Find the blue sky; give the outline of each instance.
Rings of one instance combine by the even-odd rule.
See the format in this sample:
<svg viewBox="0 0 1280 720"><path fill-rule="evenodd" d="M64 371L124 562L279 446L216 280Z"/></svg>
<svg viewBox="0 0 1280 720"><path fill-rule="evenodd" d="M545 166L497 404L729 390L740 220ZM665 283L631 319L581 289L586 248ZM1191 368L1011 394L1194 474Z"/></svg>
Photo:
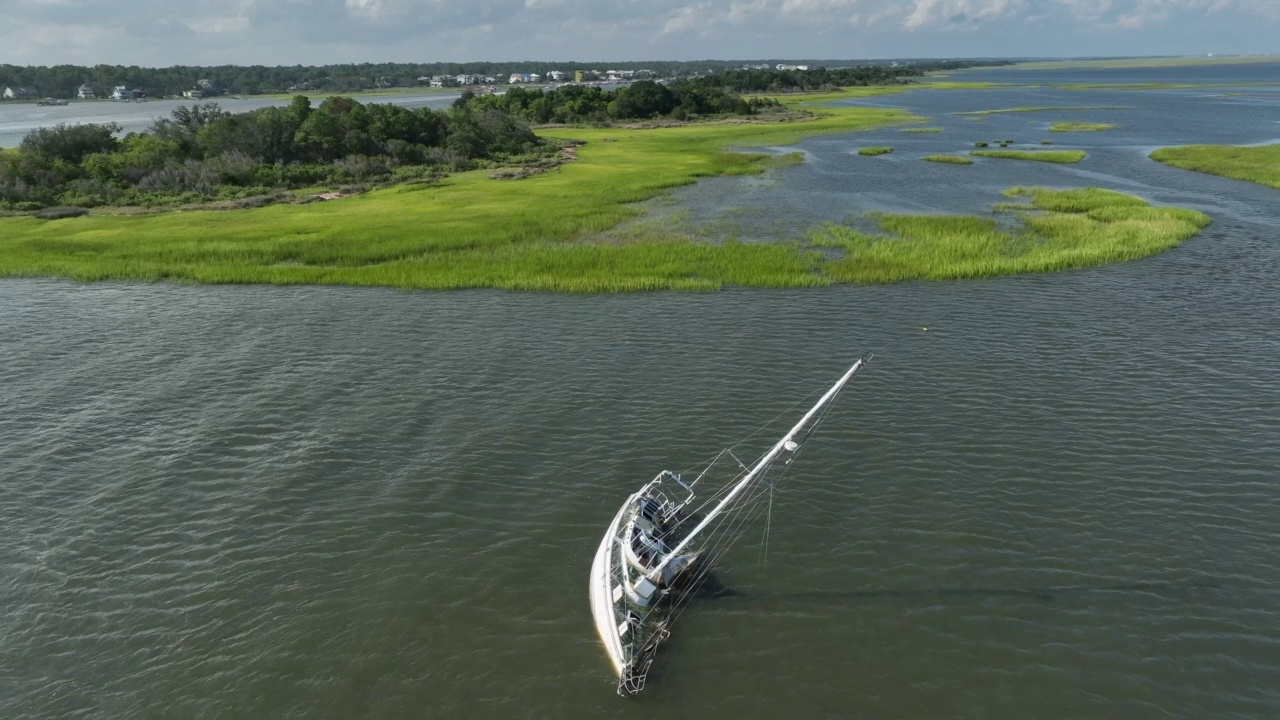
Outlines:
<svg viewBox="0 0 1280 720"><path fill-rule="evenodd" d="M1245 54L1280 52L1280 0L0 0L0 63L27 64L313 64L374 61L583 60L941 57Z"/></svg>

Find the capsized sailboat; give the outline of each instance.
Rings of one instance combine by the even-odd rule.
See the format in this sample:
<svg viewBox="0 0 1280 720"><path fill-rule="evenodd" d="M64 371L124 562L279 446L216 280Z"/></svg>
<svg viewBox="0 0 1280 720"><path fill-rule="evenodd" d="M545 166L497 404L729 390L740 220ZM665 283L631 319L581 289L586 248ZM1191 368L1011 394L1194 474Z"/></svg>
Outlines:
<svg viewBox="0 0 1280 720"><path fill-rule="evenodd" d="M789 431L749 467L737 460L730 449L723 450L694 481L686 483L681 474L666 469L626 499L607 529L593 560L588 591L595 625L617 676L619 695L630 696L642 690L657 647L669 636L671 624L696 590L707 579L714 564L744 531L760 501L772 491L774 477L790 464L843 388L870 357L856 361ZM728 455L742 469L731 481L716 488L701 487L711 468Z"/></svg>

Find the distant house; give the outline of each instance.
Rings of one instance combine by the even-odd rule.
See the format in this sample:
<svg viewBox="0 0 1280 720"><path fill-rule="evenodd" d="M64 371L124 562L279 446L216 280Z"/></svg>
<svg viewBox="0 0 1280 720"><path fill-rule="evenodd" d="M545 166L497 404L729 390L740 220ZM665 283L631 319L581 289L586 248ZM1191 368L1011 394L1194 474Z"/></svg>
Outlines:
<svg viewBox="0 0 1280 720"><path fill-rule="evenodd" d="M96 99L96 93L88 84L82 84L77 91L77 99Z"/></svg>
<svg viewBox="0 0 1280 720"><path fill-rule="evenodd" d="M510 75L508 82L511 84L513 84L525 82L525 75L518 73L514 73Z"/></svg>
<svg viewBox="0 0 1280 720"><path fill-rule="evenodd" d="M212 94L218 89L214 82L208 79L198 79L196 83L197 88L204 93L208 94Z"/></svg>
<svg viewBox="0 0 1280 720"><path fill-rule="evenodd" d="M3 95L4 100L25 99L32 97L31 92L25 88L14 86L4 88Z"/></svg>
<svg viewBox="0 0 1280 720"><path fill-rule="evenodd" d="M204 98L204 93L200 90L194 89L192 90L187 90L182 93L183 97L189 99L198 100Z"/></svg>
<svg viewBox="0 0 1280 720"><path fill-rule="evenodd" d="M567 77L567 73L563 71L553 70L547 73L550 80L557 82L563 81Z"/></svg>
<svg viewBox="0 0 1280 720"><path fill-rule="evenodd" d="M125 86L115 86L110 96L111 100L132 100L143 96L143 94L139 91L129 89Z"/></svg>

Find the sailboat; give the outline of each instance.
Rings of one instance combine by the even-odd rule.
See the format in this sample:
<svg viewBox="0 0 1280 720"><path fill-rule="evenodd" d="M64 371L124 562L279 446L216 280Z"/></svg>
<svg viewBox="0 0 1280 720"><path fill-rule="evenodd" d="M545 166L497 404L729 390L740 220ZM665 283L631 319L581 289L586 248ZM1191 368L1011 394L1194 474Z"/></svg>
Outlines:
<svg viewBox="0 0 1280 720"><path fill-rule="evenodd" d="M730 448L715 456L692 482L685 482L682 474L666 469L626 499L608 527L593 559L588 594L596 628L617 677L617 691L624 697L641 692L658 646L669 637L671 625L709 575L714 564L746 529L767 494L770 498L777 476L784 473L842 389L869 360L869 356L855 362L779 441L749 466L739 461ZM740 470L730 481L705 491L701 484L713 477L711 469L730 458Z"/></svg>

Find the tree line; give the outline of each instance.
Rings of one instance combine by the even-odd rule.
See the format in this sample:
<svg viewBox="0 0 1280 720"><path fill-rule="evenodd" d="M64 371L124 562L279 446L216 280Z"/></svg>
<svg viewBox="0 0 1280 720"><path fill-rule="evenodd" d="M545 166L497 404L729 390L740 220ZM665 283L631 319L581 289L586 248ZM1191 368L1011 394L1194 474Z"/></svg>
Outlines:
<svg viewBox="0 0 1280 720"><path fill-rule="evenodd" d="M773 93L806 92L856 86L903 84L913 82L931 69L922 67L863 66L850 68L832 69L821 67L804 70L744 69L727 70L689 79L685 82L691 86L711 90L715 89L737 93Z"/></svg>
<svg viewBox="0 0 1280 720"><path fill-rule="evenodd" d="M332 97L313 108L309 99L299 95L286 107L269 107L243 113L228 113L213 103L178 108L144 132L117 138L120 127L114 124L60 125L31 131L16 150L0 151L0 207L25 212L51 206L172 205L218 199L246 199L289 188L439 177L441 173L540 158L554 153L558 147L538 138L525 123L492 109L460 107L444 111L406 108L389 104L363 104L346 97Z"/></svg>
<svg viewBox="0 0 1280 720"><path fill-rule="evenodd" d="M639 81L611 91L591 86L568 85L552 90L512 88L503 94L479 95L466 92L455 106L494 110L536 124L560 123L567 124L606 124L615 120L634 120L660 118L684 120L717 115L753 115L766 110L778 110L782 107L776 100L761 98L747 99L721 88L682 82L667 85L651 81Z"/></svg>

